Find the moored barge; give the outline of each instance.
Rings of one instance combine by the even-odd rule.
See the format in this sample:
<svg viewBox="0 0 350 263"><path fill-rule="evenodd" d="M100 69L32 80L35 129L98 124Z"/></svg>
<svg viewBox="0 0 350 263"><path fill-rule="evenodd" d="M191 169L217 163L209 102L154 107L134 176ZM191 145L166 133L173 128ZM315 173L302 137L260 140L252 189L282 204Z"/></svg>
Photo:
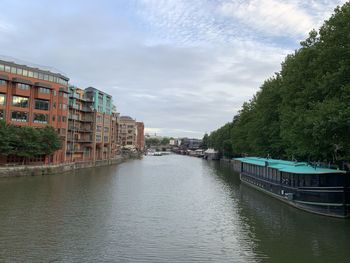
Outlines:
<svg viewBox="0 0 350 263"><path fill-rule="evenodd" d="M244 183L249 185L293 206L309 212L329 216L345 218L350 216L350 198L349 179L350 175L344 171L313 166L307 163L254 157L247 157L243 158L234 158L234 169L240 173L240 180Z"/></svg>

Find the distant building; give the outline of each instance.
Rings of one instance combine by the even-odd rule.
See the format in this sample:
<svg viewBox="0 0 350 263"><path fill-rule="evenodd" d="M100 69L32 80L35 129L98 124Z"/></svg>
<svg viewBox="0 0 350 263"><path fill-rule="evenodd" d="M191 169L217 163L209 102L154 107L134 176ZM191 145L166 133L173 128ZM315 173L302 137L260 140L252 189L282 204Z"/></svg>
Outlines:
<svg viewBox="0 0 350 263"><path fill-rule="evenodd" d="M182 140L181 138L181 142L180 146L182 149L186 149L195 150L200 148L202 144L202 140L200 139L183 138Z"/></svg>
<svg viewBox="0 0 350 263"><path fill-rule="evenodd" d="M132 148L136 148L136 135L137 131L136 126L136 121L129 116L121 116L119 119L119 142L121 146L121 147Z"/></svg>
<svg viewBox="0 0 350 263"><path fill-rule="evenodd" d="M40 128L49 125L56 129L62 141L63 147L51 156L40 156L27 162L56 163L66 162L66 158L65 154L66 150L68 106L68 84L69 78L59 73L54 73L47 70L20 64L13 62L0 60L0 118L11 124L19 126L28 126ZM2 156L0 162L3 163L21 163L24 157L10 156Z"/></svg>
<svg viewBox="0 0 350 263"><path fill-rule="evenodd" d="M144 129L144 123L142 122L136 122L136 128L137 133L136 146L137 150L142 151L144 151L145 144Z"/></svg>

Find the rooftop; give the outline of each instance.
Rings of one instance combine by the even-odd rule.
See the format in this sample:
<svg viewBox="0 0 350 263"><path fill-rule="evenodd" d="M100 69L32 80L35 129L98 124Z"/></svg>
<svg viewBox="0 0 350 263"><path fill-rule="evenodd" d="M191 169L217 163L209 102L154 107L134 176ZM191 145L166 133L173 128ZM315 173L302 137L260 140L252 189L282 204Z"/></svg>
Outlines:
<svg viewBox="0 0 350 263"><path fill-rule="evenodd" d="M279 171L284 172L299 174L320 174L341 173L346 173L345 171L325 168L317 167L318 166L313 166L305 162L298 162L282 160L265 158L255 157L245 157L243 158L234 158L234 160L237 160L246 163L262 166L266 166L272 168L278 169Z"/></svg>

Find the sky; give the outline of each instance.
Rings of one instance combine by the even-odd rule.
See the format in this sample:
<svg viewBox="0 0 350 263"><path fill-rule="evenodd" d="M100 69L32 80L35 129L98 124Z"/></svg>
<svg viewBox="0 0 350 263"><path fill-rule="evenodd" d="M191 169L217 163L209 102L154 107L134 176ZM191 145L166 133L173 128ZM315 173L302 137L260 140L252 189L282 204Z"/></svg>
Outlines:
<svg viewBox="0 0 350 263"><path fill-rule="evenodd" d="M205 132L210 132L231 121L244 102L249 100L259 89L265 80L280 70L280 66L285 56L298 48L301 40L305 39L313 28L318 29L331 14L336 6L347 2L343 0L118 0L111 1L67 0L54 1L44 0L19 1L15 0L0 0L1 5L0 22L0 55L51 68L63 73L70 78L70 83L81 88L92 86L112 95L114 103L121 115L128 115L145 123L146 132L164 136L201 138Z"/></svg>

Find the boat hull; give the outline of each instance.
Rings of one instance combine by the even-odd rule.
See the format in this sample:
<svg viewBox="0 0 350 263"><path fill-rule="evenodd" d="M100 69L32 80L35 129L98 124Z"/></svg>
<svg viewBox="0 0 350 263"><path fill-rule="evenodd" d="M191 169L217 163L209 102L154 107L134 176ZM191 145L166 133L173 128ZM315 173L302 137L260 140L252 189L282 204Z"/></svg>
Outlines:
<svg viewBox="0 0 350 263"><path fill-rule="evenodd" d="M319 187L317 190L296 188L287 188L281 185L257 178L240 172L240 178L241 182L249 186L267 194L287 204L304 211L320 215L333 217L340 218L350 218L350 209L349 205L344 202L339 202L340 196L342 200L346 200L345 197L349 195L348 189L345 188L329 189L320 190ZM322 193L322 190L325 194L336 197L332 199L338 198L338 202L314 202L311 197L317 193Z"/></svg>

